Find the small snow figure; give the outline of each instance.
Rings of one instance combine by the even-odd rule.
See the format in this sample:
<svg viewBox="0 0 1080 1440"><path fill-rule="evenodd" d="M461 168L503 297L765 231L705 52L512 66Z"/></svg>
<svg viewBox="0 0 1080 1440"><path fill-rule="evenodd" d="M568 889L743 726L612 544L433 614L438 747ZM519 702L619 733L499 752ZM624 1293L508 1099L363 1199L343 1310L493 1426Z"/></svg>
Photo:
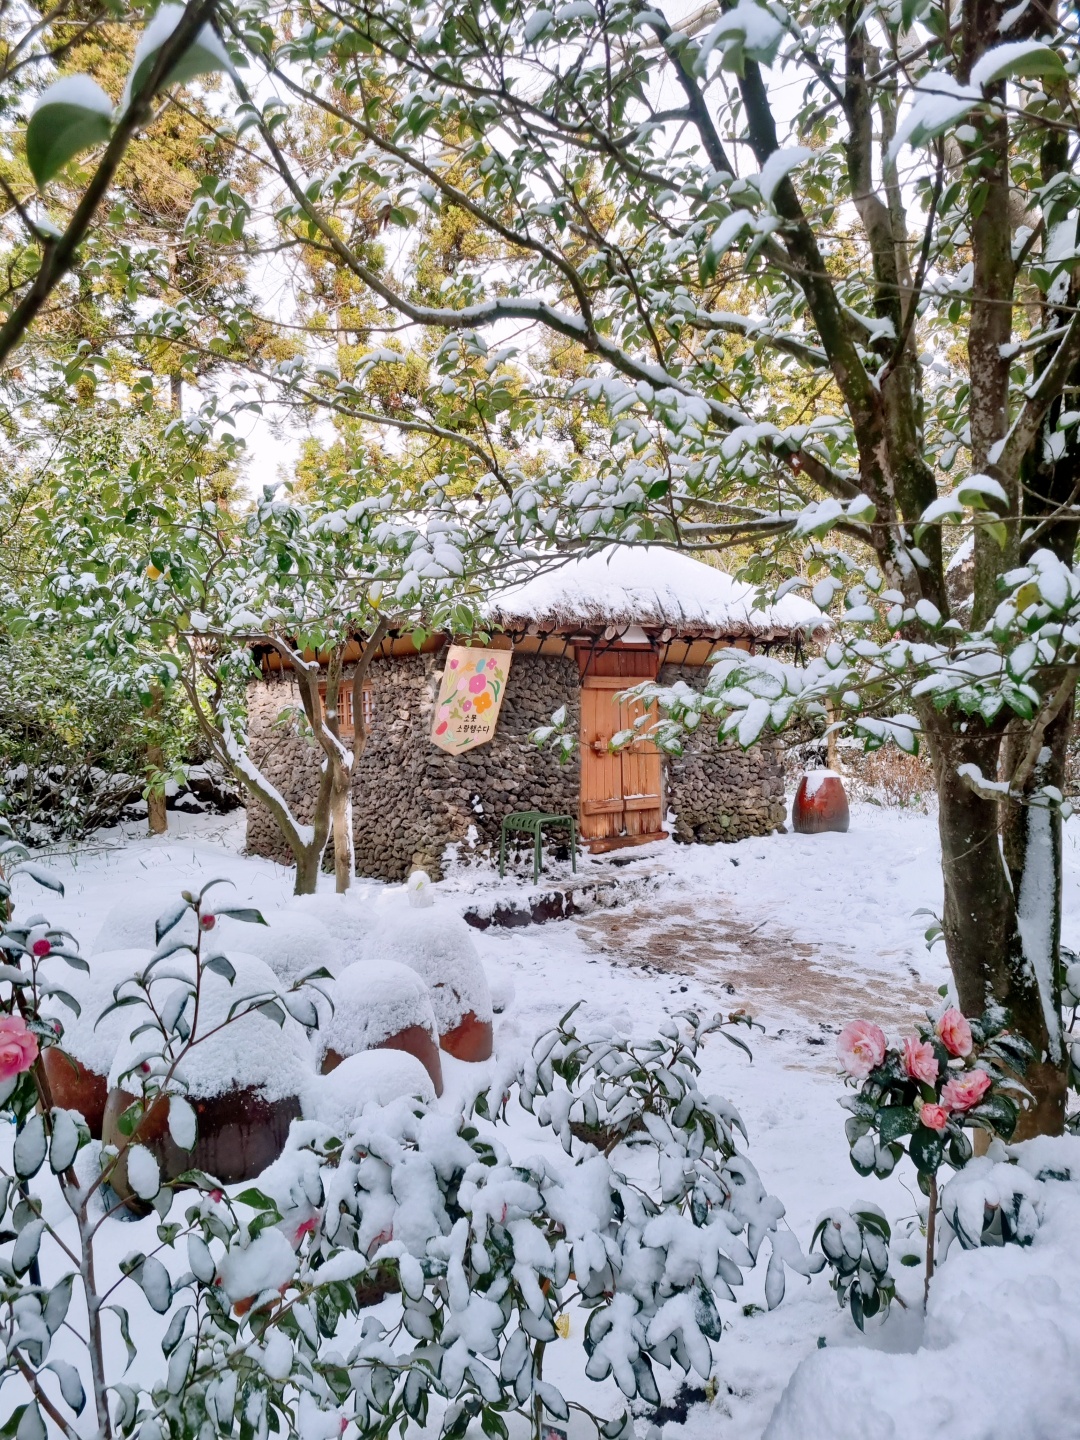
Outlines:
<svg viewBox="0 0 1080 1440"><path fill-rule="evenodd" d="M428 874L422 870L416 870L411 873L406 883L406 887L409 903L412 907L420 909L433 907L434 903L434 897L432 893L432 883Z"/></svg>

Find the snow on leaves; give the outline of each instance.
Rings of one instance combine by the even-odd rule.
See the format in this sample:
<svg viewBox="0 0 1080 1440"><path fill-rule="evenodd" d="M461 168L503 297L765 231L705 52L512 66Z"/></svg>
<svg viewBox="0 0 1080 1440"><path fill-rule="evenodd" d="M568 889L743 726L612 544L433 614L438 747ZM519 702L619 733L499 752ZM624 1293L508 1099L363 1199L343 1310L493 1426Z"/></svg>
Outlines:
<svg viewBox="0 0 1080 1440"><path fill-rule="evenodd" d="M732 1105L699 1089L699 1047L714 1034L745 1050L743 1016L702 1020L690 1011L665 1020L656 1039L635 1042L612 1030L584 1031L573 1011L537 1042L522 1068L476 1100L473 1115L440 1113L408 1099L365 1109L344 1137L315 1121L294 1127L285 1152L254 1186L230 1196L210 1177L191 1172L184 1223L159 1157L141 1138L137 1103L121 1147L132 1194L159 1214L157 1249L131 1252L119 1267L128 1292L108 1304L130 1357L144 1348L131 1339L141 1304L164 1318L157 1380L110 1379L118 1434L229 1434L240 1421L255 1436L272 1428L314 1436L339 1435L343 1418L367 1432L427 1421L434 1401L446 1440L456 1440L476 1417L489 1435L504 1440L507 1413L566 1422L573 1407L590 1415L590 1384L614 1380L625 1406L612 1417L610 1392L602 1391L594 1421L605 1440L629 1437L631 1403L657 1403L656 1364L708 1378L722 1330L721 1308L766 1254L765 1294L770 1307L782 1301L789 1272L810 1277L824 1262L805 1254L739 1143L746 1130ZM52 1334L67 1312L74 1276L43 1292L27 1278L51 1230L11 1179L0 1186L0 1221L12 1215L9 1297L20 1307L18 1348L35 1373L46 1363ZM49 1160L74 1211L89 1193L69 1168L86 1132L68 1112L26 1113L15 1147L18 1170L30 1181ZM170 1133L186 1149L195 1138L194 1116L172 1066L141 1079L149 1096L168 1096ZM562 1147L520 1159L502 1141L511 1100L557 1137ZM543 1373L543 1350L568 1335L577 1336L583 1374L572 1398ZM65 1403L76 1414L92 1392L71 1365L55 1371ZM197 1043L161 1015L161 1040L179 1048ZM177 975L184 984L198 965L204 931L196 928L194 946ZM158 930L163 945L179 919L172 911ZM167 970L165 955L141 988ZM370 1305L393 1294L390 1305L372 1313Z"/></svg>

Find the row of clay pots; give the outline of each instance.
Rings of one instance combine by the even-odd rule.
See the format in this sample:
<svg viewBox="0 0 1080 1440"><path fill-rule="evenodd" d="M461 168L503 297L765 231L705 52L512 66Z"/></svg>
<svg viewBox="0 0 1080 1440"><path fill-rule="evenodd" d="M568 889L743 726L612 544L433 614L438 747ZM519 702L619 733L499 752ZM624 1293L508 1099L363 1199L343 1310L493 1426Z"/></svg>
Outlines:
<svg viewBox="0 0 1080 1440"><path fill-rule="evenodd" d="M494 1052L490 1000L482 967L461 917L416 913L427 905L426 897L409 893L409 906L391 917L374 953L364 953L370 938L353 906L337 905L328 897L308 897L302 916L288 912L271 918L269 930L225 920L215 927L228 954L252 970L256 992L271 979L257 952L263 947L281 983L289 984L316 963L335 972L335 1006L316 1033L324 1047L315 1065L325 1076L354 1054L391 1049L413 1056L423 1067L437 1096L443 1089L441 1050L462 1061L484 1061ZM202 1170L228 1185L253 1180L282 1153L292 1120L301 1117L301 1077L279 1068L276 1047L250 1046L246 1053L272 1057L258 1084L241 1085L226 1054L208 1071L200 1063L188 1095L199 1123L193 1152L181 1151L170 1134L166 1099L152 1105L132 1139L147 1147L157 1160L163 1180L171 1180L191 1169ZM135 1100L130 1092L98 1071L102 1061L117 1069L116 1057L128 1040L98 1029L86 1064L55 1046L44 1051L43 1060L55 1105L82 1112L92 1136L107 1145L124 1145L117 1121ZM99 945L115 935L123 945L135 945L147 923L140 906L123 906L103 924ZM99 953L95 984L112 994L115 982L143 957L137 949ZM112 1174L112 1189L135 1210L146 1208L131 1192L122 1158ZM203 1095L208 1074L218 1074L228 1089ZM268 1101L265 1087L270 1076L281 1082L284 1097ZM257 956L240 954L250 941ZM128 1030L113 1011L113 1026ZM339 970L343 953L352 961Z"/></svg>

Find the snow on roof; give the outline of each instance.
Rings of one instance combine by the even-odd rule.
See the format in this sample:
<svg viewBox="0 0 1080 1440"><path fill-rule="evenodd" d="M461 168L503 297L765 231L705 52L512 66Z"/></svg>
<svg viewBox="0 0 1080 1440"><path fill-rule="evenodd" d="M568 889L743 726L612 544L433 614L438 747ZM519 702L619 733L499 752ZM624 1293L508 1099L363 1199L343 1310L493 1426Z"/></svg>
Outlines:
<svg viewBox="0 0 1080 1440"><path fill-rule="evenodd" d="M673 635L767 636L828 628L829 621L813 603L790 594L764 609L754 607L754 588L711 565L668 547L611 545L593 554L561 563L528 579L496 590L483 608L483 619L507 629L560 630L577 626L647 626L670 630Z"/></svg>

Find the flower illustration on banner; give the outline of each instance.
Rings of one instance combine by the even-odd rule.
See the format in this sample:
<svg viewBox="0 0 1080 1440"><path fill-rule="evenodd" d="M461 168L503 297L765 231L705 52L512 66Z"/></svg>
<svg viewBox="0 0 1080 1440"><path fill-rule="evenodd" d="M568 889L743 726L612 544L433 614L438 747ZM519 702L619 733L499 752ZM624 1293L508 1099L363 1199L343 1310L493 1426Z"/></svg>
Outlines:
<svg viewBox="0 0 1080 1440"><path fill-rule="evenodd" d="M469 647L453 646L448 654L437 703L431 738L441 748L455 753L488 742L494 735L511 656L509 651L478 651Z"/></svg>

